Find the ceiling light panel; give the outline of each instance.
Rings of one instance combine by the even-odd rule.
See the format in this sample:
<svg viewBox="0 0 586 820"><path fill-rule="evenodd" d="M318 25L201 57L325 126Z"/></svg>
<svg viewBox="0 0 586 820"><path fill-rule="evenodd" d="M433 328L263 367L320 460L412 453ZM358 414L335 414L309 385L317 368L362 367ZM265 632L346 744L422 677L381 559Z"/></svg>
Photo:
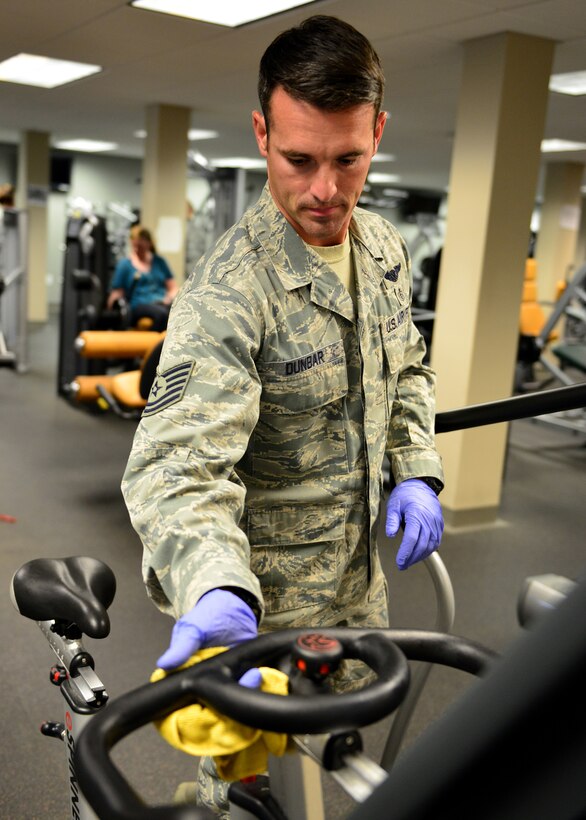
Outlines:
<svg viewBox="0 0 586 820"><path fill-rule="evenodd" d="M586 95L586 71L579 71L554 75L550 76L549 89L556 92L575 96Z"/></svg>
<svg viewBox="0 0 586 820"><path fill-rule="evenodd" d="M217 131L205 129L189 129L188 134L188 139L191 141L197 141L217 138L219 136Z"/></svg>
<svg viewBox="0 0 586 820"><path fill-rule="evenodd" d="M394 183L400 181L400 176L392 174L381 173L377 172L370 172L367 178L370 183L375 184L379 184Z"/></svg>
<svg viewBox="0 0 586 820"><path fill-rule="evenodd" d="M377 152L372 158L372 162L392 162L396 159L394 155L380 152Z"/></svg>
<svg viewBox="0 0 586 820"><path fill-rule="evenodd" d="M578 151L586 149L586 142L581 142L571 141L560 139L547 139L542 141L541 146L541 151L545 153L569 151Z"/></svg>
<svg viewBox="0 0 586 820"><path fill-rule="evenodd" d="M88 139L72 139L70 140L65 140L54 143L54 147L61 149L91 153L108 151L116 149L119 146L115 143Z"/></svg>
<svg viewBox="0 0 586 820"><path fill-rule="evenodd" d="M217 0L213 4L207 0L132 0L131 5L137 8L159 12L229 27L235 27L313 2L315 0Z"/></svg>
<svg viewBox="0 0 586 820"><path fill-rule="evenodd" d="M189 129L188 136L189 141L198 141L217 138L219 135L217 131L206 129ZM136 138L145 139L147 136L147 131L143 129L139 129L133 133Z"/></svg>
<svg viewBox="0 0 586 820"><path fill-rule="evenodd" d="M209 160L214 168L239 168L251 170L259 169L260 170L266 169L266 160L260 158L234 157L226 157Z"/></svg>
<svg viewBox="0 0 586 820"><path fill-rule="evenodd" d="M101 66L86 64L64 60L58 60L38 55L21 53L0 63L0 81L8 82L46 88L54 88L97 73L103 70Z"/></svg>

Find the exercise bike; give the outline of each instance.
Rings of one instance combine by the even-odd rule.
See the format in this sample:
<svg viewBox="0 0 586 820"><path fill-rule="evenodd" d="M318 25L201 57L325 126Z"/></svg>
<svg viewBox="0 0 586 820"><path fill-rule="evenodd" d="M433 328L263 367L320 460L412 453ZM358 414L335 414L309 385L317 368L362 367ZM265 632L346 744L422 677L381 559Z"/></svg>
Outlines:
<svg viewBox="0 0 586 820"><path fill-rule="evenodd" d="M535 613L554 609L503 658L473 642L449 634L450 613L445 631L373 630L288 630L263 636L154 684L146 685L109 703L107 692L84 645L82 637L105 638L110 630L107 609L115 596L116 580L110 568L95 558L75 557L60 559L38 559L21 566L12 580L12 597L21 614L38 622L59 661L51 671L51 681L59 686L65 702L64 723L45 723L42 733L65 740L72 818L205 818L205 811L189 805L146 807L111 760L111 750L124 736L188 703L200 702L241 723L290 735L300 753L269 761L269 779L231 787L232 817L301 820L323 817L315 779L308 779L306 761L313 760L335 777L359 803L350 820L412 820L431 817L551 820L572 820L586 815L586 789L582 786L586 760L586 584L540 582L525 590L520 620L533 621ZM446 665L485 678L470 687L462 699L398 759L388 742L380 764L364 758L360 729L392 713L399 714L409 702L410 660ZM577 386L441 414L436 418L436 432L510 420L541 411L584 401L583 388ZM376 682L355 694L328 694L327 677L342 658L358 658L375 672ZM263 665L288 669L292 692L287 698L249 690L237 683L246 670ZM482 797L470 806L470 792Z"/></svg>
<svg viewBox="0 0 586 820"><path fill-rule="evenodd" d="M58 686L66 704L63 723L46 722L41 728L43 734L64 740L69 772L71 817L86 818L97 816L107 818L132 816L138 810L146 816L205 817L201 810L182 806L146 809L105 754L97 752L91 736L86 745L83 739L90 725L98 725L111 743L166 712L168 703L175 709L190 702L201 702L244 724L291 735L299 753L269 760L269 788L266 778L231 785L232 817L317 818L318 786L304 756L328 770L353 799L362 802L387 778L385 769L365 756L359 729L387 716L405 702L410 676L407 660L442 662L475 675L487 670L494 656L477 645L442 633L355 629L289 630L265 635L182 672L123 697L108 705L108 694L83 643L83 637L105 638L111 629L107 610L115 596L116 582L112 570L98 559L77 556L60 559L36 559L21 566L12 580L12 597L21 614L37 622L59 661L50 671L50 681ZM327 680L343 658L359 658L376 672L377 682L356 693L329 697ZM291 694L286 698L254 691L237 684L246 670L261 665L288 669ZM99 783L114 781L123 795L91 786L86 771L94 772ZM305 793L312 807L299 805L300 795ZM84 764L88 751L92 760Z"/></svg>
<svg viewBox="0 0 586 820"><path fill-rule="evenodd" d="M518 604L522 621L531 621L546 610L555 609L503 659L474 642L453 635L419 630L356 629L290 630L266 634L152 684L145 685L108 703L108 695L83 644L83 634L100 639L109 633L108 607L115 595L115 576L105 563L90 557L32 560L19 569L12 580L12 597L22 615L36 620L60 661L50 673L65 699L65 723L44 724L43 733L64 739L68 759L71 814L74 818L206 820L210 812L192 805L146 806L114 764L110 752L119 741L141 727L195 701L250 727L290 735L298 753L269 759L269 775L230 785L232 819L294 820L323 817L320 794L305 762L309 758L331 774L358 803L351 820L456 817L577 819L586 809L582 777L586 756L586 711L582 700L586 678L586 586L556 576L529 580ZM453 711L388 770L363 755L360 729L394 712L404 700L409 684L409 660L443 664L486 679L469 690ZM358 692L333 695L327 688L327 678L343 658L359 658L375 672L376 680ZM289 669L290 694L285 697L248 689L237 682L247 670L263 665ZM505 779L492 785L504 794L498 799L484 791L493 778L503 775L512 750L524 756L514 762L517 780ZM532 813L519 813L518 792L535 791L524 798L533 806ZM481 789L481 806L470 809L470 789ZM427 766L422 783L417 783L422 758ZM564 729L570 716L574 719L569 733Z"/></svg>

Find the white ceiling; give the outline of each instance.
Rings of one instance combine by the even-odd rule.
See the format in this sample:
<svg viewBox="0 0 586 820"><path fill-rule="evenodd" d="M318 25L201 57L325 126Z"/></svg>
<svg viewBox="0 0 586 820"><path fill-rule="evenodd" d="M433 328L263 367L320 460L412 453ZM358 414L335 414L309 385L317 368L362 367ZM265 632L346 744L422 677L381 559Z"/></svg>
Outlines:
<svg viewBox="0 0 586 820"><path fill-rule="evenodd" d="M318 0L310 5L236 29L232 29L135 9L124 0L2 0L0 7L0 60L25 52L101 65L104 72L51 91L0 82L0 142L17 142L22 130L49 131L53 140L83 137L117 141L119 155L141 157L145 142L132 135L144 126L146 105L159 103L186 106L192 110L192 126L220 131L220 138L192 145L208 157L257 156L250 126L250 111L257 106L256 75L259 58L274 35L314 13L334 14L353 24L371 39L383 61L387 82L385 106L393 115L379 151L395 155L395 161L378 165L375 170L398 174L405 186L440 190L447 187L462 62L462 43L470 39L510 31L556 40L554 73L586 69L586 0ZM586 96L573 97L551 93L544 137L586 141ZM586 163L586 151L544 156L545 161L571 160Z"/></svg>

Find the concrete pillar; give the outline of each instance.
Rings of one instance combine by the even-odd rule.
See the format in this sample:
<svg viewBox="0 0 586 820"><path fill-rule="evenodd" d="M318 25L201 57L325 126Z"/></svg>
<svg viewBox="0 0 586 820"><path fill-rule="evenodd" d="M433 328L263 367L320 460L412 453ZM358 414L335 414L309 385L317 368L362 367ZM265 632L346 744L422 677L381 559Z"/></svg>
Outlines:
<svg viewBox="0 0 586 820"><path fill-rule="evenodd" d="M50 160L49 133L28 131L21 135L18 158L16 207L27 211L27 225L26 250L28 262L27 280L27 290L28 298L27 315L29 321L46 322L48 317L47 290L47 251L48 229L47 211L49 190Z"/></svg>
<svg viewBox="0 0 586 820"><path fill-rule="evenodd" d="M539 231L537 237L535 258L537 262L537 282L539 298L548 301L554 301L559 283L571 278L574 272L574 264L580 226L582 195L581 185L584 174L584 164L575 162L552 162L547 165Z"/></svg>
<svg viewBox="0 0 586 820"><path fill-rule="evenodd" d="M437 411L482 403L511 395L514 378L522 288L540 160L540 145L543 133L554 42L512 32L466 42L447 210L446 239L442 257L432 351L432 364L438 375ZM508 427L504 424L439 435L437 443L444 460L447 486L442 495L447 525L453 527L491 523L498 515Z"/></svg>
<svg viewBox="0 0 586 820"><path fill-rule="evenodd" d="M586 263L586 200L582 192L581 205L581 217L576 246L576 250L574 264L576 270Z"/></svg>
<svg viewBox="0 0 586 820"><path fill-rule="evenodd" d="M169 105L153 105L147 107L146 118L147 139L143 167L143 178L141 212L141 223L153 232L158 252L165 257L179 283L185 278L185 233L186 229L188 128L190 123L190 109L182 107Z"/></svg>

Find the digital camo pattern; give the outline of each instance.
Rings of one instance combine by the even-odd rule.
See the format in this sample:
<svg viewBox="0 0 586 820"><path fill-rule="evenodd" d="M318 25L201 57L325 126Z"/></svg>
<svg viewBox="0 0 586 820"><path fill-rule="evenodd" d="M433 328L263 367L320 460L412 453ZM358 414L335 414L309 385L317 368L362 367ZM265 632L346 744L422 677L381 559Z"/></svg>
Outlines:
<svg viewBox="0 0 586 820"><path fill-rule="evenodd" d="M132 521L144 545L144 578L154 602L174 617L190 609L208 589L234 585L255 594L265 611L261 629L342 624L353 607L365 607L377 564L375 537L381 497L383 456L388 453L395 482L423 475L443 479L440 459L434 445L434 374L422 362L425 346L410 317L411 282L407 251L395 229L377 215L357 209L350 229L357 284L357 316L350 296L331 268L303 243L275 206L267 188L259 200L198 264L174 303L155 384L165 384L165 374L180 373L180 398L150 395L149 406L154 409L141 418L123 480L123 491Z"/></svg>
<svg viewBox="0 0 586 820"><path fill-rule="evenodd" d="M220 820L230 820L229 801L228 795L229 783L219 777L215 763L212 757L207 756L201 758L198 768L195 797L197 805L208 808Z"/></svg>

